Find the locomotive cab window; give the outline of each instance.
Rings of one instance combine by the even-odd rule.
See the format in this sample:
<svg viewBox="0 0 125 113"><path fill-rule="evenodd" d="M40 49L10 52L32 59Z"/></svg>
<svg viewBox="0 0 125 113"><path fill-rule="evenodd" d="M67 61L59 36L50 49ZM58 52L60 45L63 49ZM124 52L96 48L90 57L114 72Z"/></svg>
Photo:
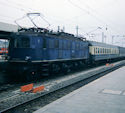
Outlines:
<svg viewBox="0 0 125 113"><path fill-rule="evenodd" d="M29 48L30 46L30 39L26 37L22 37L24 38L15 38L14 43L14 47L17 48Z"/></svg>

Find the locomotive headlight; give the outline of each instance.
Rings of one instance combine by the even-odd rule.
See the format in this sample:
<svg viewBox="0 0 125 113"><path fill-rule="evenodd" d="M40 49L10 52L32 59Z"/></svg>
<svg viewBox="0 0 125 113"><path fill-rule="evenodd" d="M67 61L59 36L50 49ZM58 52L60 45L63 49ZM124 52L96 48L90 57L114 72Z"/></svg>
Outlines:
<svg viewBox="0 0 125 113"><path fill-rule="evenodd" d="M25 59L27 61L31 60L31 57L30 56L26 56Z"/></svg>

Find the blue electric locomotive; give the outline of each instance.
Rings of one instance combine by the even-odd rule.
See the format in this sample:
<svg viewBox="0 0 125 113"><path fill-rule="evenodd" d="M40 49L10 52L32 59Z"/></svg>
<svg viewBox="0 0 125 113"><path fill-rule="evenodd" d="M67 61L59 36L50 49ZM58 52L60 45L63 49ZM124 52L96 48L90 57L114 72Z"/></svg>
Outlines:
<svg viewBox="0 0 125 113"><path fill-rule="evenodd" d="M48 29L35 28L31 28L29 29L21 30L20 32L11 34L11 38L8 53L8 67L7 72L14 74L14 73L20 75L25 75L30 79L36 77L40 75L49 75L51 71L52 72L55 73L60 71L65 72L67 72L76 67L78 68L78 66L84 65L89 62L89 42L87 41L83 38L79 37L75 37L74 35L62 32L53 32L46 30Z"/></svg>
<svg viewBox="0 0 125 113"><path fill-rule="evenodd" d="M6 71L10 74L14 75L14 77L19 77L26 78L26 80L30 80L42 76L51 75L51 73L57 73L59 72L66 73L71 70L78 69L76 68L82 67L91 63L96 63L102 61L106 62L112 60L120 59L124 59L125 57L125 48L102 43L98 42L90 41L86 41L84 38L80 37L75 37L74 35L62 32L56 32L48 31L47 29L39 28L32 28L28 29L22 29L20 32L14 33L10 36L11 38L8 50L8 62Z"/></svg>

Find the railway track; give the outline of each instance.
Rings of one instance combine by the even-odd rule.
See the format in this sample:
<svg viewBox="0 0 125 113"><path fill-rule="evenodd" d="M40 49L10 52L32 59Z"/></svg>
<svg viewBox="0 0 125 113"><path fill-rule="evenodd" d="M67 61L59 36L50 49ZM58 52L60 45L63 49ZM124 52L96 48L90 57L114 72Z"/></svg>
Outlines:
<svg viewBox="0 0 125 113"><path fill-rule="evenodd" d="M86 78L88 82L87 83L91 81L108 73L124 65L125 63L125 61L118 61L120 62L113 63L113 65L106 66L102 66L90 69L80 72L74 73L76 74L71 74L66 76L62 76L45 81L44 80L41 84L40 82L36 84L35 83L35 88L36 87L42 84L43 85L45 86L45 90L41 92L37 93L30 93L32 92L24 93L20 92L20 89L12 90L10 92L6 92L9 95L4 96L5 94L5 92L3 93L0 94L0 112L8 112L14 109L18 109L17 108L29 103L30 103L35 100L39 98L45 97L46 95L51 94L54 92L59 90L63 88L63 89L70 86L72 87L72 85L79 84L81 81L83 86L86 82L83 83L84 80L85 82ZM77 85L80 86L82 85Z"/></svg>

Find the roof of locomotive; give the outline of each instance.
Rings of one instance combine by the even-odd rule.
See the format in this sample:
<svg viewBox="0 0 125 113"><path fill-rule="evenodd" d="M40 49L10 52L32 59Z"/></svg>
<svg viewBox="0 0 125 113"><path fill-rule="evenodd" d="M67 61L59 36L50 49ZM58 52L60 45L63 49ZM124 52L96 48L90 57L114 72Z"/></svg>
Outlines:
<svg viewBox="0 0 125 113"><path fill-rule="evenodd" d="M85 41L87 40L83 37L77 37L72 34L61 31L62 32L56 32L50 31L44 28L31 28L27 29L22 29L20 30L16 33L13 34L20 35L24 36L22 35L27 36L25 35L29 36L33 36L35 37L38 36L49 37L52 38L50 37L55 38L59 38L73 40L81 41Z"/></svg>

